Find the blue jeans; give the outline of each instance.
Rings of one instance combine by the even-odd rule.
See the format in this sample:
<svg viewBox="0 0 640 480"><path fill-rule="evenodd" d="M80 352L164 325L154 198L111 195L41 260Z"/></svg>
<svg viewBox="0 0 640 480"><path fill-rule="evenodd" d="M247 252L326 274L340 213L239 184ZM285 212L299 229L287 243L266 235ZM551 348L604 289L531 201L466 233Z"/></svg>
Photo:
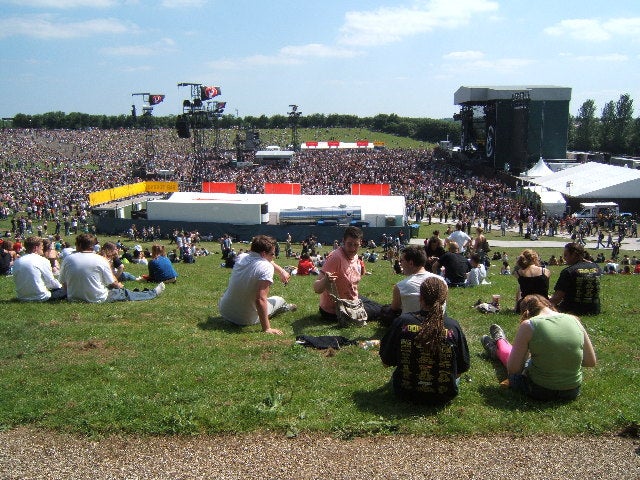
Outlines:
<svg viewBox="0 0 640 480"><path fill-rule="evenodd" d="M140 291L135 291L123 288L119 289L110 289L108 295L107 302L123 301L141 301L154 299L158 296L157 291L153 289Z"/></svg>
<svg viewBox="0 0 640 480"><path fill-rule="evenodd" d="M560 400L573 400L579 396L580 392L580 386L572 389L564 390L554 390L543 387L536 384L530 379L528 375L522 374L513 374L509 376L509 387L514 390L524 393L534 399L543 401Z"/></svg>
<svg viewBox="0 0 640 480"><path fill-rule="evenodd" d="M118 279L118 280L122 282L123 281L135 281L137 277L130 273L125 271L124 270Z"/></svg>

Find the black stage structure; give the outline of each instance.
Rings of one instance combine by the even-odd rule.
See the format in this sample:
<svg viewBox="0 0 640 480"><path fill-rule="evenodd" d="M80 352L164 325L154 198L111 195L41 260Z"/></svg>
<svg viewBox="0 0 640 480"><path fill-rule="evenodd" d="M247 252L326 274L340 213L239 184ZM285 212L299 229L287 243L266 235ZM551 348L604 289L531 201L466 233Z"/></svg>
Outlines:
<svg viewBox="0 0 640 480"><path fill-rule="evenodd" d="M454 93L454 103L460 106L460 112L454 115L454 119L461 122L461 150L470 158L482 164L517 175L534 165L541 157L545 159L566 159L569 118L569 104L571 97L571 88L556 86L462 86Z"/></svg>

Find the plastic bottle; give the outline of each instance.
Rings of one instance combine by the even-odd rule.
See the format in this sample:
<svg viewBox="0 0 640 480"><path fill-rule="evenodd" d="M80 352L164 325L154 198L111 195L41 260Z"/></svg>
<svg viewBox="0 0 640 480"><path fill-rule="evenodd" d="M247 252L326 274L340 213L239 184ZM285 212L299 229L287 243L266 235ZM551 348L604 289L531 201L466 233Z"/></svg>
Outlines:
<svg viewBox="0 0 640 480"><path fill-rule="evenodd" d="M366 350L374 348L379 347L380 343L380 340L368 340L360 342L360 347Z"/></svg>

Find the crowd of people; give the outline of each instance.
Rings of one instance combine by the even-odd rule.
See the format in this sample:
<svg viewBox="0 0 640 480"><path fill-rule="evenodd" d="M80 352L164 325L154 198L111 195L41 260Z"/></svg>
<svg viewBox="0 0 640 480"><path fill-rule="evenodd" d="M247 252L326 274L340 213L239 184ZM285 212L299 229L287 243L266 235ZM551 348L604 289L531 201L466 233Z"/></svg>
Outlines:
<svg viewBox="0 0 640 480"><path fill-rule="evenodd" d="M348 194L351 183L390 183L394 195L405 195L408 214L418 221L457 221L456 228L440 240L438 232L425 242L425 247L407 246L394 248L397 270L404 278L393 286L390 305L381 305L360 295L357 287L366 269L359 251L364 246L362 229L348 226L341 241L317 264L309 264L310 251L300 254L297 270L317 274L312 290L319 295L319 315L332 322L339 316L337 299L359 302L369 321L379 321L389 328L381 341L380 357L385 365L396 367L391 380L394 390L400 397L431 404L451 400L458 392L460 375L469 369L469 350L460 324L446 314L448 290L455 287L481 284L486 276L485 263L488 246L483 231L517 225L521 234L547 231L554 233L563 224L510 194L510 188L495 180L477 177L422 150L340 151L306 150L299 155L296 164L285 169L265 166L248 170L212 163L208 167L212 180L236 183L239 192L259 193L268 182L301 182L303 194ZM14 277L18 299L26 301L69 300L91 302L154 299L164 291L166 282L174 282L179 278L163 245L154 245L148 254L134 249L131 261L147 262L149 274L135 280L157 282L156 288L127 290L121 282L132 279L124 271L120 246L107 244L98 249L94 234L79 231L89 212L88 193L133 182L132 168L145 158L141 131L61 131L3 130L0 163L3 175L2 216L24 211L25 215L16 220L17 240L25 238L23 255L18 254L12 240L5 239L2 248ZM508 369L510 386L537 398L575 398L579 392L582 366L595 366L595 354L585 330L574 315L597 314L600 310L599 279L602 269L588 259L581 241L567 243L562 256L566 265L549 295L550 274L534 251L526 250L518 257L513 273L517 278L516 303L524 318L512 346L497 324L481 342L490 357L500 359ZM228 286L218 305L222 318L239 325L260 324L264 333L283 334L269 324L273 315L297 309L281 297L268 295L276 273L286 285L291 274L275 262L279 246L277 240L260 234L254 238L247 252L235 253ZM157 145L156 168L173 170L178 181L189 183L193 180L190 154L183 144L165 133ZM49 256L42 239L51 231L43 225L54 220L58 233L76 234L75 252ZM546 341L560 331L572 350L563 359L571 368L560 375L556 353L568 345ZM180 252L191 243L180 234L175 238ZM220 248L230 254L230 239L222 238ZM471 228L477 226L475 237L471 238ZM529 352L535 360L527 361Z"/></svg>

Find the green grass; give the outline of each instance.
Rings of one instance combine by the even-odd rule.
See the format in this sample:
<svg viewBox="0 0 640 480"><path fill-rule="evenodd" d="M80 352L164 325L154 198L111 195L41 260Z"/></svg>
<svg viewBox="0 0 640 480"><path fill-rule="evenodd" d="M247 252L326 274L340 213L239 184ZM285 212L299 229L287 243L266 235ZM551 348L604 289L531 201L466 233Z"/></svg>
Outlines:
<svg viewBox="0 0 640 480"><path fill-rule="evenodd" d="M311 288L314 277L294 277L286 288L277 280L270 292L298 304L298 310L275 318L271 324L285 333L282 337L263 334L258 326L239 328L224 322L217 313L217 302L225 288L231 271L220 267L219 247L212 243L205 246L216 254L198 259L195 264L177 264L180 280L155 301L93 305L69 303L47 304L23 304L14 300L13 279L0 277L0 429L26 425L96 435L118 432L136 434L192 434L270 430L291 436L303 431L316 431L347 438L362 435L396 433L433 434L547 433L552 434L604 433L618 430L640 421L638 404L640 315L637 298L639 276L606 276L602 278L603 314L583 319L594 344L600 362L595 369L586 369L583 392L577 401L565 404L539 403L498 387L503 372L483 356L479 339L495 321L513 338L519 320L516 314L506 309L495 315L483 315L470 308L479 297L487 301L495 293L501 294L503 307L514 307L515 279L495 274L499 266L490 269L492 286L451 290L448 302L449 315L459 320L467 336L471 351L472 369L463 375L460 394L451 404L437 410L398 402L386 385L392 371L382 366L376 351L350 346L329 354L294 344L296 335L342 335L352 338L380 338L383 332L374 322L363 328L340 329L322 321L317 313L318 298ZM385 261L368 265L374 274L363 277L360 293L382 303L390 303L392 285L400 279ZM146 271L142 265L127 265L127 269L137 275ZM542 258L561 253L556 249L539 249ZM513 260L521 249L505 248ZM553 267L552 284L562 267Z"/></svg>

